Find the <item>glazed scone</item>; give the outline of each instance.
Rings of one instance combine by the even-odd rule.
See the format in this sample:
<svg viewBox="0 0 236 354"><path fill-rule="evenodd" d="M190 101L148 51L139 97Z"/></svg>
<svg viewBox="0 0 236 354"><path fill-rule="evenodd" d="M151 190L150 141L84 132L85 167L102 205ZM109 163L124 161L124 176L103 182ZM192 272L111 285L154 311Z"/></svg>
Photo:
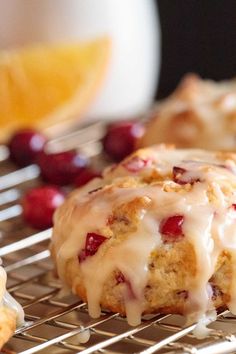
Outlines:
<svg viewBox="0 0 236 354"><path fill-rule="evenodd" d="M194 321L204 317L206 313L222 306L227 307L236 315L236 155L228 153L215 153L202 150L177 150L170 146L161 145L137 151L120 163L105 170L103 178L94 180L82 188L74 191L55 214L51 250L59 276L75 293L88 303L89 312L92 317L99 317L100 307L126 315L130 324L135 325L140 322L142 314L155 313L176 313L189 315Z"/></svg>
<svg viewBox="0 0 236 354"><path fill-rule="evenodd" d="M23 310L19 304L12 297L6 290L6 281L7 277L4 269L1 265L1 258L0 261L0 316L0 350L13 334L15 330L17 325L23 324L24 320L24 314Z"/></svg>
<svg viewBox="0 0 236 354"><path fill-rule="evenodd" d="M236 151L236 80L217 82L202 79L195 75L189 73L181 82L173 94L158 104L152 115L151 119L147 124L147 129L139 147L144 147L159 143L174 143L177 147L184 148L194 147L213 150L219 150Z"/></svg>

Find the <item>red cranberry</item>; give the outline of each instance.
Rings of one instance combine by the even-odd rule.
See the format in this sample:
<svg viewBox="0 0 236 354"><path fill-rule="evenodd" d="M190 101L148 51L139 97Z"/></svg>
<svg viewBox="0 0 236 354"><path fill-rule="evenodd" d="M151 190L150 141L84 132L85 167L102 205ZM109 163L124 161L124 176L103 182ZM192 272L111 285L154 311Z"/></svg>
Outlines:
<svg viewBox="0 0 236 354"><path fill-rule="evenodd" d="M188 184L194 184L196 182L200 182L200 179L198 178L189 178L188 176L184 176L184 174L188 171L185 169L180 167L174 166L173 169L173 180L177 183L181 185Z"/></svg>
<svg viewBox="0 0 236 354"><path fill-rule="evenodd" d="M159 232L162 234L162 238L164 242L172 242L177 241L183 237L182 225L184 221L184 217L181 215L175 215L170 217L169 217L162 220L159 227Z"/></svg>
<svg viewBox="0 0 236 354"><path fill-rule="evenodd" d="M64 195L58 188L51 186L46 186L42 187L36 188L27 193L22 200L23 216L26 222L33 227L39 229L45 229L51 227L53 223L52 220L55 209L63 203L64 199Z"/></svg>
<svg viewBox="0 0 236 354"><path fill-rule="evenodd" d="M232 207L235 211L236 209L236 204L232 204Z"/></svg>
<svg viewBox="0 0 236 354"><path fill-rule="evenodd" d="M38 155L43 149L46 143L46 139L44 135L32 129L25 129L20 131L19 131L13 135L8 145L9 149L10 155L11 160L21 167L34 163Z"/></svg>
<svg viewBox="0 0 236 354"><path fill-rule="evenodd" d="M141 123L135 122L127 122L123 122L115 123L109 126L106 134L103 140L103 146L104 150L108 155L108 156L117 161L119 161L133 152L136 148L138 140L143 136L144 132L144 127Z"/></svg>
<svg viewBox="0 0 236 354"><path fill-rule="evenodd" d="M88 164L88 159L83 155L74 151L69 151L65 152L52 154L47 154L44 152L39 155L38 163L40 167L42 177L47 181L54 184L61 185L67 185L74 182L75 179L82 171Z"/></svg>
<svg viewBox="0 0 236 354"><path fill-rule="evenodd" d="M125 283L126 280L124 274L121 272L120 272L116 274L115 278L116 280L116 284Z"/></svg>
<svg viewBox="0 0 236 354"><path fill-rule="evenodd" d="M136 156L135 156L127 161L125 161L122 165L130 172L135 173L141 170L145 167L151 163L151 160L147 159L141 159L140 157Z"/></svg>
<svg viewBox="0 0 236 354"><path fill-rule="evenodd" d="M186 184L186 182L181 179L183 174L186 173L186 169L180 167L174 166L173 169L173 179L176 183L181 184Z"/></svg>
<svg viewBox="0 0 236 354"><path fill-rule="evenodd" d="M134 292L131 284L129 280L127 280L122 272L120 272L116 274L115 278L117 283L116 283L117 285L121 283L125 283L127 287L128 293L129 300L130 299L136 299L136 296Z"/></svg>
<svg viewBox="0 0 236 354"><path fill-rule="evenodd" d="M107 238L99 234L93 233L88 233L86 237L86 239L85 248L81 250L80 254L79 255L79 261L80 263L86 259L87 257L92 256L95 254L102 243L107 240Z"/></svg>
<svg viewBox="0 0 236 354"><path fill-rule="evenodd" d="M177 291L176 293L178 297L184 299L184 300L188 299L189 295L188 291L184 290L179 290L181 291Z"/></svg>
<svg viewBox="0 0 236 354"><path fill-rule="evenodd" d="M91 180L97 177L101 177L101 174L88 168L84 168L86 169L82 170L80 174L79 173L77 177L75 177L74 184L77 186L75 187L80 187L84 185L90 181Z"/></svg>

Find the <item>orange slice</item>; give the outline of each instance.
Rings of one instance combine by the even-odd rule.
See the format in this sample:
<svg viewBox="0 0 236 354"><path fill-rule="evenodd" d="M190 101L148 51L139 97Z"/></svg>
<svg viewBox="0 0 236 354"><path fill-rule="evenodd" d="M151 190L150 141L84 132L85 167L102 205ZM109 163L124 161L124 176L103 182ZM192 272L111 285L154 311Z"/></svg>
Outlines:
<svg viewBox="0 0 236 354"><path fill-rule="evenodd" d="M99 90L100 85L105 76L108 65L110 54L110 40L107 38L101 38L88 43L80 43L53 45L39 45L16 50L0 52L0 139L3 140L14 130L20 127L29 126L33 126L42 129L53 125L57 123L66 121L73 117L79 118L92 101Z"/></svg>

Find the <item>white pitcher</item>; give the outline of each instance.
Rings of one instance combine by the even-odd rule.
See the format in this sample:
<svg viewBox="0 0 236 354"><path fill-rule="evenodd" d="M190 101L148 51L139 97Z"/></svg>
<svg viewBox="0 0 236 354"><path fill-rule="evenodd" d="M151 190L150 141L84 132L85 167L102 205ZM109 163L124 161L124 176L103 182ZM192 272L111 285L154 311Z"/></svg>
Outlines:
<svg viewBox="0 0 236 354"><path fill-rule="evenodd" d="M108 34L112 39L113 48L111 61L105 82L98 96L89 113L90 118L114 118L135 115L145 111L152 101L157 85L159 69L159 47L160 35L157 11L153 0L6 0L0 0L0 48L6 48L38 42L52 42L91 39L100 35Z"/></svg>

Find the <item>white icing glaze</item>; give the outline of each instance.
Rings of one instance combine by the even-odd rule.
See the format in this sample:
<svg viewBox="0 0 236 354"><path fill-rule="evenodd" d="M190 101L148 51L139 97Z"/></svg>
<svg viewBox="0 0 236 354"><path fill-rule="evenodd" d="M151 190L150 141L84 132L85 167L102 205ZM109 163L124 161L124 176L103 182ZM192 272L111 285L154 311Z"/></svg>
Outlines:
<svg viewBox="0 0 236 354"><path fill-rule="evenodd" d="M215 310L214 310L207 312L208 313L202 315L202 316L198 321L196 326L193 331L194 336L199 339L202 339L209 335L212 331L211 329L207 328L207 325L216 320L217 315Z"/></svg>
<svg viewBox="0 0 236 354"><path fill-rule="evenodd" d="M2 266L0 266L0 301L2 301L4 295L6 290L6 282L7 278L6 273Z"/></svg>
<svg viewBox="0 0 236 354"><path fill-rule="evenodd" d="M156 225L149 219L147 221L145 215L143 218L142 227L138 232L132 235L126 240L115 247L110 248L104 256L98 251L95 256L91 257L85 262L81 266L84 277L85 286L87 290L87 295L89 307L89 312L92 317L98 317L100 314L100 300L101 294L105 281L114 270L118 270L122 272L126 279L129 279L132 288L135 295L135 299L129 299L126 289L124 294L126 299L125 303L128 322L133 325L137 325L140 321L141 314L143 310L142 306L143 300L143 290L146 285L147 279L147 259L154 248L157 247L160 241L156 234Z"/></svg>
<svg viewBox="0 0 236 354"><path fill-rule="evenodd" d="M77 258L79 253L84 248L87 232L97 232L109 238L100 247L95 255L89 257L79 265L86 291L90 315L97 318L100 314L100 301L105 282L114 270L120 270L129 281L135 296L132 300L128 294L127 286L123 285L123 292L127 317L130 324L137 325L140 321L143 310L144 296L144 290L147 283L148 263L151 252L159 247L162 243L158 225L162 219L174 215L184 215L183 231L185 238L194 246L197 272L188 287L189 296L185 310L190 314L192 319L205 323L205 315L214 306L209 296L208 282L214 273L217 260L223 250L230 252L232 259L232 268L233 273L229 307L232 312L236 315L236 212L232 206L236 201L236 194L232 186L236 187L236 176L231 172L236 170L234 160L217 158L214 153L197 150L170 150L160 147L140 151L137 156L143 159L151 158L152 163L137 173L128 172L123 162L115 168L106 170L104 174L104 179L92 183L74 194L66 216L57 213L55 220L56 225L52 241L57 253L57 261L59 276L65 280L65 265L68 260ZM129 235L114 247L110 247L109 239L110 235L106 235L107 221L110 213L120 205L141 197L148 198L151 202L151 208L143 209L139 216L140 222L137 230ZM109 189L109 183L116 181L122 181L122 177L133 176L140 179L150 175L155 171L161 176L165 176L165 181L150 184L140 183L139 187L114 187ZM187 170L183 176L183 180L198 181L190 186L189 191L179 191L182 187L171 180L172 170L174 166ZM88 190L108 185L100 191L88 194ZM73 283L74 290L80 281L76 278ZM57 235L61 227L64 231L59 238ZM228 187L228 192L224 192Z"/></svg>
<svg viewBox="0 0 236 354"><path fill-rule="evenodd" d="M24 322L24 312L21 306L6 290L6 286L7 276L5 271L3 267L1 265L0 267L0 296L1 306L9 307L15 311L17 315L17 326L19 326L23 324ZM2 260L0 258L0 264L2 264Z"/></svg>
<svg viewBox="0 0 236 354"><path fill-rule="evenodd" d="M85 329L87 330L84 330L77 335L77 338L78 342L83 344L88 342L90 338L91 334L90 330L89 329Z"/></svg>
<svg viewBox="0 0 236 354"><path fill-rule="evenodd" d="M24 312L22 306L6 291L3 298L3 302L4 306L8 307L14 310L17 314L17 326L19 326L23 325L24 321Z"/></svg>

